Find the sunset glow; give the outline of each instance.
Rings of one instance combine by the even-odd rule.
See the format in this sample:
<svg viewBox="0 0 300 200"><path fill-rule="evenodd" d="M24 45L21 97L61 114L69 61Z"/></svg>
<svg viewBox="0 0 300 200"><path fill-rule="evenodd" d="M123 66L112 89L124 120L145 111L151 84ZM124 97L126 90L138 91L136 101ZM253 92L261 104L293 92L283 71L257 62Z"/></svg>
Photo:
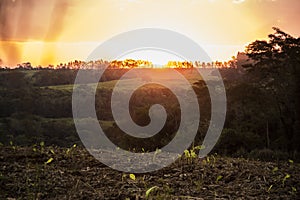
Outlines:
<svg viewBox="0 0 300 200"><path fill-rule="evenodd" d="M90 53L102 42L123 32L144 27L169 29L185 35L199 44L213 60L225 61L236 55L238 51L243 51L246 44L256 39L262 39L272 31L272 26L277 26L294 35L300 35L300 28L298 24L300 1L296 0L188 0L184 1L176 0L153 1L149 0L92 0L84 1L76 0L72 1L64 0L43 1L27 0L1 0L0 7L0 58L3 64L11 66L24 62L31 62L34 66L63 63L75 60L85 60ZM161 65L166 63L170 60L175 60L175 57L152 53L145 57L145 52L128 55L126 58L141 59L146 59Z"/></svg>

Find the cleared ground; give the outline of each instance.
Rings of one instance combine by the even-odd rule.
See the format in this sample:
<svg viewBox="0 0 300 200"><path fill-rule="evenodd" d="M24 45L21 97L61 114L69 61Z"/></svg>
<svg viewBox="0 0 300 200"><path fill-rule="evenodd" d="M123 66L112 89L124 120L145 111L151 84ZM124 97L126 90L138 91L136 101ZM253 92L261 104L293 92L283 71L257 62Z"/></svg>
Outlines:
<svg viewBox="0 0 300 200"><path fill-rule="evenodd" d="M96 160L83 149L79 147L62 148L54 147L45 147L40 145L24 148L13 146L7 147L0 147L0 199L116 199L237 199L299 199L300 181L300 165L292 161L270 162L251 161L241 158L236 159L221 157L213 155L201 160L197 158L185 157L180 158L174 164L159 171L143 174L127 174L113 170Z"/></svg>

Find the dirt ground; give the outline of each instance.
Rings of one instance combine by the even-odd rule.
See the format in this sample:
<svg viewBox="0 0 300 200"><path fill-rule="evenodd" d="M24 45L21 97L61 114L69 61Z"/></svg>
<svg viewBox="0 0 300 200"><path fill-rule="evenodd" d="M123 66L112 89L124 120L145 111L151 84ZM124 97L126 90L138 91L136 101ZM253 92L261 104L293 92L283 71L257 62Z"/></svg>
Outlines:
<svg viewBox="0 0 300 200"><path fill-rule="evenodd" d="M264 162L249 160L241 158L229 158L212 155L204 159L182 157L170 166L154 172L142 174L128 174L113 170L98 161L84 149L80 147L63 148L38 146L28 147L11 146L0 146L0 199L12 200L17 199L129 199L273 199L300 199L300 164L289 160L277 162Z"/></svg>

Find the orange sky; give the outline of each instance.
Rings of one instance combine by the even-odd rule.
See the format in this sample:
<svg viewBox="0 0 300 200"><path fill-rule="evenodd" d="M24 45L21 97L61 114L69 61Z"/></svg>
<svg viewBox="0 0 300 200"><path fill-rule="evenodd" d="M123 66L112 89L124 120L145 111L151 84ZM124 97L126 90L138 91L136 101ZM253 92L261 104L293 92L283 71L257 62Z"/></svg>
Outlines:
<svg viewBox="0 0 300 200"><path fill-rule="evenodd" d="M243 51L246 44L257 39L265 38L272 31L271 27L276 26L295 36L300 36L299 18L300 14L300 0L164 0L160 1L148 0L28 0L0 0L0 58L4 64L13 65L17 63L29 61L34 65L43 64L41 65L55 64L76 59L84 60L97 45L113 36L123 32L135 29L148 27L163 28L179 32L189 37L202 46L213 60L227 60L239 51Z"/></svg>

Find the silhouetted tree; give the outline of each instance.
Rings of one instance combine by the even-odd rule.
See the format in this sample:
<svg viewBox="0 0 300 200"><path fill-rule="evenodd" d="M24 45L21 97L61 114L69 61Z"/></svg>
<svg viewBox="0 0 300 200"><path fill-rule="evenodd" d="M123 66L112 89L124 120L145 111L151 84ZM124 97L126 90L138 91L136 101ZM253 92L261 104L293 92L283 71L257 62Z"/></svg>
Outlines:
<svg viewBox="0 0 300 200"><path fill-rule="evenodd" d="M253 64L249 64L244 66L251 76L257 83L257 85L268 91L270 95L274 98L279 115L281 124L285 134L286 139L289 141L288 150L292 150L293 145L297 148L295 140L299 139L299 104L300 100L299 95L299 87L300 55L300 37L296 38L282 31L278 28L273 28L276 33L268 35L269 39L268 41L262 40L258 40L250 44L246 48L246 55L255 62Z"/></svg>

